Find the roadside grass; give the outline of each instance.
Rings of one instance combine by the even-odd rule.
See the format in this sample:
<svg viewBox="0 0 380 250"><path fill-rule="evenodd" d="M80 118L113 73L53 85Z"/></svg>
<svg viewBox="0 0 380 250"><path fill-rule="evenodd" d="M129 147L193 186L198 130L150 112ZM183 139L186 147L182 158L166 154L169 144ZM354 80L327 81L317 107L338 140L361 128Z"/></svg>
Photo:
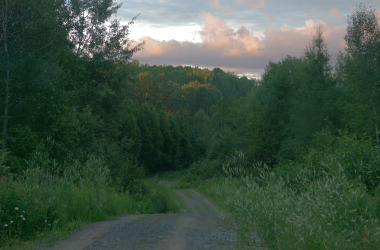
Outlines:
<svg viewBox="0 0 380 250"><path fill-rule="evenodd" d="M238 151L222 162L221 172L216 160L210 167L215 174L211 180L206 178L202 171L211 161L207 160L192 165L193 170L188 172L188 179L195 179L197 174L201 172L199 190L219 207L231 213L238 228L238 248L253 248L262 246L277 249L377 249L380 244L380 206L379 161L378 149L374 147L369 139L344 134L331 140L331 135L322 133L317 135L315 141L306 153L293 160L281 161L273 168L269 168L261 162L248 164L244 157L244 153Z"/></svg>
<svg viewBox="0 0 380 250"><path fill-rule="evenodd" d="M186 174L186 170L181 170L177 171L171 171L158 174L149 178L145 180L151 187L164 195L173 209L170 209L169 213L178 213L185 209L185 205L181 198L176 194L174 190L177 189L177 185Z"/></svg>
<svg viewBox="0 0 380 250"><path fill-rule="evenodd" d="M187 173L186 169L182 169L184 170L170 171L162 172L151 177L152 179L160 181L175 182L182 179L185 175L186 171Z"/></svg>
<svg viewBox="0 0 380 250"><path fill-rule="evenodd" d="M192 174L192 173L190 169L186 169L174 171L169 171L157 174L154 176L150 178L154 179L156 182L160 182L163 185L173 189L181 189L192 188L196 187L200 184L201 180L199 176L197 175Z"/></svg>
<svg viewBox="0 0 380 250"><path fill-rule="evenodd" d="M196 189L197 191L203 195L215 205L220 211L227 212L228 210L228 208L223 199L221 199L219 195L215 194L217 193L212 190L209 190L210 187L213 187L217 185L213 183L218 179L215 178L210 180L201 182L199 186Z"/></svg>
<svg viewBox="0 0 380 250"><path fill-rule="evenodd" d="M92 222L114 219L118 215L132 214L177 213L183 205L173 191L152 179L143 180L143 187L139 193L118 192L111 186L109 174L103 159L92 157L84 164L65 165L59 175L51 172L56 166L51 167L52 162L47 166L32 163L23 175L17 179L3 178L0 182L0 249L31 249L35 242L51 244L57 240L65 238L71 233L80 229L82 225Z"/></svg>
<svg viewBox="0 0 380 250"><path fill-rule="evenodd" d="M162 213L179 213L185 206L183 202L180 197L178 197L168 184L168 182L164 180L151 179L147 179L143 181L151 192L152 197L156 197L156 203L153 202L152 205L153 207L158 205L162 209ZM155 211L159 211L161 210L157 210Z"/></svg>
<svg viewBox="0 0 380 250"><path fill-rule="evenodd" d="M239 241L238 245L246 247L255 247L257 243L253 236L253 232L257 232L264 242L264 246L277 249L377 249L380 242L379 211L379 189L376 196L370 196L363 185L353 182L346 178L343 168L336 162L332 161L325 164L329 171L324 173L323 177L310 183L306 176L311 173L304 172L299 175L299 181L304 181L305 190L299 194L287 186L286 180L272 172L262 171L260 177L248 176L238 178L231 176L215 178L212 182L205 182L203 190L216 200L223 200L224 204L233 215L239 228Z"/></svg>
<svg viewBox="0 0 380 250"><path fill-rule="evenodd" d="M222 165L223 167L222 161L209 159L206 158L192 163L190 167L178 173L180 176L179 180L174 187L178 189L196 188L200 186L203 181L211 180L213 178L221 175L222 171Z"/></svg>
<svg viewBox="0 0 380 250"><path fill-rule="evenodd" d="M35 249L34 244L33 242L29 241L30 242L26 242L19 240L13 240L13 242L12 244L4 245L0 245L1 248L0 249L5 250L30 250Z"/></svg>

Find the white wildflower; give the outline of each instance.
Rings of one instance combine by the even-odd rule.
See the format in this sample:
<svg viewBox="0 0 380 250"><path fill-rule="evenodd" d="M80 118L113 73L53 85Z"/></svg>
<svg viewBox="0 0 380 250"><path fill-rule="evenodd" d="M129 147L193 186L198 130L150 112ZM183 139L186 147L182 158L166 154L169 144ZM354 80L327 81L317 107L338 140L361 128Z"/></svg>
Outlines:
<svg viewBox="0 0 380 250"><path fill-rule="evenodd" d="M15 207L16 212L18 210L20 209L17 207Z"/></svg>
<svg viewBox="0 0 380 250"><path fill-rule="evenodd" d="M12 220L10 221L11 225L14 221Z"/></svg>
<svg viewBox="0 0 380 250"><path fill-rule="evenodd" d="M8 224L4 224L4 227L8 227Z"/></svg>

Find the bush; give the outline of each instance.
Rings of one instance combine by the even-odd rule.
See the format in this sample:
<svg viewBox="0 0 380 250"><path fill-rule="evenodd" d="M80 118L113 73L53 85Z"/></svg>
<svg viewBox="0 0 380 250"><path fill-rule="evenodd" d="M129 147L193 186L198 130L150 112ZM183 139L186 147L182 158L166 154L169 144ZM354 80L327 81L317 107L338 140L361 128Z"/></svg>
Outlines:
<svg viewBox="0 0 380 250"><path fill-rule="evenodd" d="M73 160L60 164L49 158L46 154L37 152L28 163L28 167L18 179L0 177L0 244L9 242L15 239L28 240L43 236L57 229L63 229L68 225L101 220L117 215L131 213L161 213L178 211L178 207L172 202L167 190L160 186L142 182L142 173L135 169L133 165L131 175L127 186L129 191L134 187L134 192L125 192L117 193L111 185L111 178L103 157L90 156L85 163ZM135 176L141 178L134 183Z"/></svg>
<svg viewBox="0 0 380 250"><path fill-rule="evenodd" d="M17 186L13 183L4 179L0 183L0 233L0 242L5 239L15 237L20 237L25 235L23 228L26 215L25 214L25 210L23 210L23 203L21 198L17 190Z"/></svg>
<svg viewBox="0 0 380 250"><path fill-rule="evenodd" d="M305 187L302 185L308 182L300 181L300 178L306 178L310 181L318 180L323 177L325 172L329 170L330 166L324 163L334 161L334 164L340 164L344 170L346 177L355 182L360 182L366 185L369 192L373 194L380 181L380 168L377 166L380 161L379 155L377 149L371 139L366 137L358 137L355 135L350 135L343 133L339 136L332 136L329 132L323 131L316 134L313 144L307 153L302 157L295 161L283 161L276 165L275 172L287 180L290 187L294 188L295 191L302 191ZM302 177L299 176L302 172Z"/></svg>
<svg viewBox="0 0 380 250"><path fill-rule="evenodd" d="M128 159L127 159L122 166L121 166L117 169L113 171L113 178L116 185L119 189L121 192L128 191L132 194L137 193L146 193L146 189L142 183L142 179L145 175L145 169L142 167L136 162L132 160Z"/></svg>
<svg viewBox="0 0 380 250"><path fill-rule="evenodd" d="M370 192L373 192L380 183L380 169L379 164L380 160L379 149L373 146L375 143L368 137L359 137L355 135L347 135L345 134L337 138L337 142L335 146L335 150L333 152L337 159L345 168L346 173L351 179L358 178L365 184Z"/></svg>
<svg viewBox="0 0 380 250"><path fill-rule="evenodd" d="M186 170L186 174L185 175L176 186L178 187L176 188L186 188L198 186L202 180L205 180L210 179L217 176L220 176L222 172L222 164L219 160L215 160L207 159L206 157L206 159L195 162Z"/></svg>
<svg viewBox="0 0 380 250"><path fill-rule="evenodd" d="M258 244L252 236L252 232L258 232L265 244L271 248L310 249L375 249L380 242L379 213L378 197L373 197L368 194L364 185L359 182L353 182L347 175L346 169L334 158L320 163L321 171L317 178L310 178L313 172L306 168L299 171L297 175L297 180L302 188L296 192L293 186L289 187L288 181L274 172L262 170L258 177L248 176L237 178L230 176L210 183L206 190L224 200L226 205L235 216L240 229L240 239L244 245L252 246Z"/></svg>
<svg viewBox="0 0 380 250"><path fill-rule="evenodd" d="M77 162L61 165L49 160L41 163L43 158L41 154L37 153L28 163L29 165L26 171L16 180L2 182L0 190L0 227L3 232L0 236L0 242L11 238L30 239L40 235L54 228L62 226L74 220L85 221L90 221L102 219L108 216L108 211L114 211L108 207L111 198L110 193L114 192L109 186L109 175L103 159L99 158L91 157L83 164ZM50 169L61 169L62 174L52 174ZM51 168L48 168L49 163Z"/></svg>

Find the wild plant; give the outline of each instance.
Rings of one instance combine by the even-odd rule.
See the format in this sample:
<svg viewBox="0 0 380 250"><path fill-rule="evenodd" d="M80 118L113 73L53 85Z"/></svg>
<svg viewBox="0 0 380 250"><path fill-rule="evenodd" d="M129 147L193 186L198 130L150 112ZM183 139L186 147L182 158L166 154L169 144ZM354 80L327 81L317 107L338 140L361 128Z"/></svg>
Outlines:
<svg viewBox="0 0 380 250"><path fill-rule="evenodd" d="M1 221L2 223L0 225L1 229L0 231L2 236L0 237L0 241L6 239L14 238L16 237L20 237L23 233L23 224L24 226L26 220L25 216L25 210L21 210L17 205L14 209L5 209L2 211L3 209L0 209L0 212L2 216Z"/></svg>
<svg viewBox="0 0 380 250"><path fill-rule="evenodd" d="M252 232L258 232L265 245L272 248L331 249L361 248L373 250L380 242L379 216L377 209L373 204L373 198L367 193L366 188L360 181L355 181L348 177L345 168L333 156L320 162L318 178L311 178L315 173L314 167L301 169L296 175L297 181L301 183L302 189L293 189L288 180L272 171L261 169L257 175L249 175L243 176L242 172L228 166L224 167L227 177L212 183L213 187L207 189L224 201L226 205L235 216L240 229L240 239L246 246L258 245L252 236Z"/></svg>

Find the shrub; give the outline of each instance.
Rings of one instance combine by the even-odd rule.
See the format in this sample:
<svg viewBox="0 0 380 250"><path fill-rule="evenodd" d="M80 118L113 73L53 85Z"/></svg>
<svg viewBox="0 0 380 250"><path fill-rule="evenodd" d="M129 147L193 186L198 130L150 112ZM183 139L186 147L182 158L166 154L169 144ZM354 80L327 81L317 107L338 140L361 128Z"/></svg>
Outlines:
<svg viewBox="0 0 380 250"><path fill-rule="evenodd" d="M217 176L220 176L222 172L222 164L220 160L212 160L207 158L202 160L195 162L186 170L186 174L176 186L178 187L176 188L186 188L198 186L202 180L207 180Z"/></svg>
<svg viewBox="0 0 380 250"><path fill-rule="evenodd" d="M258 176L248 175L237 178L232 176L226 177L204 185L211 185L204 189L222 199L237 220L240 230L239 238L246 247L259 244L252 236L252 232L258 232L265 245L272 248L307 249L375 249L380 241L379 213L378 196L373 197L367 193L366 188L360 181L354 181L349 177L345 167L334 157L320 161L318 178L311 178L315 172L310 168L301 168L297 174L297 180L302 187L296 191L293 185L289 185L288 180L274 172L266 171L264 168Z"/></svg>
<svg viewBox="0 0 380 250"><path fill-rule="evenodd" d="M355 182L359 181L366 185L369 192L373 194L380 181L380 168L377 166L380 161L379 155L375 146L371 139L366 137L358 137L355 135L350 135L343 133L339 136L334 136L324 130L316 134L312 147L309 150L304 156L296 161L283 161L276 165L275 172L287 180L290 187L294 188L295 191L301 191L305 188L303 184L307 183L300 180L300 178L307 178L309 182L322 178L325 172L329 170L330 166L324 163L333 161L333 164L340 164L344 170L346 177Z"/></svg>
<svg viewBox="0 0 380 250"><path fill-rule="evenodd" d="M122 166L121 166L117 169L113 171L114 181L116 185L119 189L121 191L128 191L132 194L137 193L145 193L146 189L142 183L142 179L145 175L145 169L142 167L136 162L132 160L128 159L127 159Z"/></svg>
<svg viewBox="0 0 380 250"><path fill-rule="evenodd" d="M23 229L24 224L26 215L23 206L24 205L20 196L17 190L17 186L13 183L9 181L4 180L0 182L0 242L5 239L15 237L20 237L25 235L25 231Z"/></svg>
<svg viewBox="0 0 380 250"><path fill-rule="evenodd" d="M129 213L154 213L175 212L179 209L170 199L166 189L152 184L146 184L140 181L140 191L131 179L127 188L135 187L133 194L127 192L117 193L111 185L110 174L103 157L90 156L84 163L72 160L60 165L43 153L36 152L32 159L28 161L28 167L18 179L0 177L0 244L9 242L13 239L27 240L46 235L53 230L67 227L69 225L105 219L111 216ZM141 176L138 172L136 175Z"/></svg>
<svg viewBox="0 0 380 250"><path fill-rule="evenodd" d="M102 158L91 157L83 164L76 163L61 165L49 160L44 162L42 155L37 153L28 163L29 165L25 172L16 180L2 182L0 192L0 228L5 231L0 238L1 241L6 240L5 236L8 238L14 238L29 239L37 236L56 227L60 227L74 220L87 221L98 220L107 216L107 208L111 190L109 186L109 176L108 171ZM49 163L53 169L63 169L61 174L52 174L48 167ZM19 225L16 222L20 221Z"/></svg>

